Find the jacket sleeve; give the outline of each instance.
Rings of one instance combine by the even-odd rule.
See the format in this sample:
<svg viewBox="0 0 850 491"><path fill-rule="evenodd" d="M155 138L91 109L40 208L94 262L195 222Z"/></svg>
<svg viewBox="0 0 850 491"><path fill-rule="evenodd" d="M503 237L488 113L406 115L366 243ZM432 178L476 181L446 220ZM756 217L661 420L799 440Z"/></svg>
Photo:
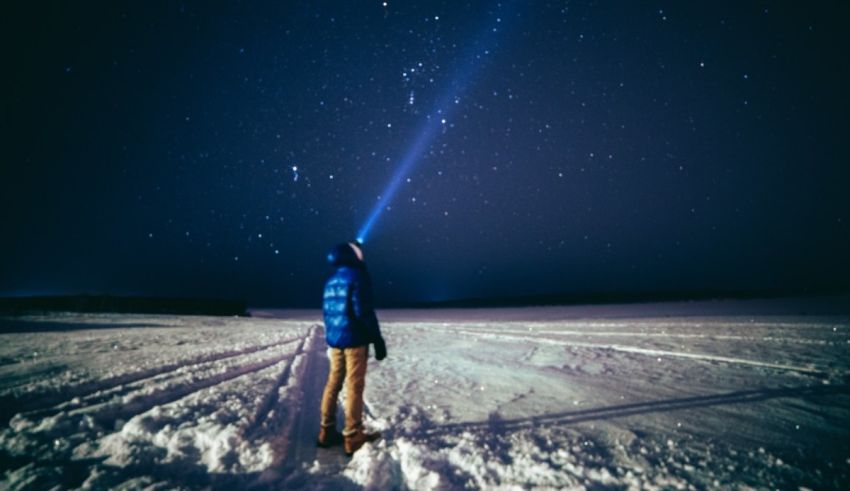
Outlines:
<svg viewBox="0 0 850 491"><path fill-rule="evenodd" d="M371 280L367 272L362 271L356 277L352 285L352 310L358 326L366 331L367 336L370 342L375 342L382 337L373 304Z"/></svg>

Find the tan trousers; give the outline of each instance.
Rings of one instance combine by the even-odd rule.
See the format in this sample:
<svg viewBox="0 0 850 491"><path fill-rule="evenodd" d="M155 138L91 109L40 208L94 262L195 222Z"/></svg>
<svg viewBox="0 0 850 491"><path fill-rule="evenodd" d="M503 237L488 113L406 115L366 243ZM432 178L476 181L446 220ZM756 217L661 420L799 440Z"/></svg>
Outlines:
<svg viewBox="0 0 850 491"><path fill-rule="evenodd" d="M368 346L341 349L337 348L328 348L328 354L330 361L330 371L323 395L321 407L321 426L326 427L334 427L335 423L338 397L344 382L346 387L345 408L345 427L342 434L348 436L358 433L362 428L363 398L368 352Z"/></svg>

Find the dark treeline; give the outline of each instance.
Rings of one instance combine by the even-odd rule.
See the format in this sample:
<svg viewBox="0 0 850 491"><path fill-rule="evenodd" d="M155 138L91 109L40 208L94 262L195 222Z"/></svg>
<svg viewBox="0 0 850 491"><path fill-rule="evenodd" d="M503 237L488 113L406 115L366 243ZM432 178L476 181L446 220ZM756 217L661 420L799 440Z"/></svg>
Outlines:
<svg viewBox="0 0 850 491"><path fill-rule="evenodd" d="M0 299L0 314L20 315L29 313L61 311L95 313L135 313L224 316L248 316L247 306L243 301L220 299L139 297L97 295L78 295L72 296L10 297Z"/></svg>

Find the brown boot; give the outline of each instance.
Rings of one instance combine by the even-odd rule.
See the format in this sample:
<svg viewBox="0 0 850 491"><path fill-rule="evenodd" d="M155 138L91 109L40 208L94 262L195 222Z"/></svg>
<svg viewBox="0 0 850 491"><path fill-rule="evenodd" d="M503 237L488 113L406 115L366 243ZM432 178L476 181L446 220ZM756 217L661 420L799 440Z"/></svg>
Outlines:
<svg viewBox="0 0 850 491"><path fill-rule="evenodd" d="M317 442L318 447L326 448L337 445L343 442L343 435L333 427L321 427Z"/></svg>
<svg viewBox="0 0 850 491"><path fill-rule="evenodd" d="M365 443L374 441L380 438L380 432L367 433L361 430L352 435L344 437L344 450L347 456L350 456L364 445Z"/></svg>

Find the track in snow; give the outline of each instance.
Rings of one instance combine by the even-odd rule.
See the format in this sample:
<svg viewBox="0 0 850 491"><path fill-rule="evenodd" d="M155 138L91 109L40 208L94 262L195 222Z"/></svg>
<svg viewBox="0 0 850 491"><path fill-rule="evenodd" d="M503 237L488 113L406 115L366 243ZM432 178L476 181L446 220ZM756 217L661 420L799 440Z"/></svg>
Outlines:
<svg viewBox="0 0 850 491"><path fill-rule="evenodd" d="M307 336L293 337L284 340L194 357L157 368L84 385L102 388L46 407L44 398L28 401L39 408L18 413L19 406L11 406L16 414L0 435L0 470L10 471L29 462L35 469L42 468L49 474L60 464L61 487L75 487L81 484L75 476L87 476L91 472L88 466L109 466L98 472L109 477L111 465L132 466L127 470L132 476L140 455L145 462L159 462L157 473L177 484L188 478L185 484L216 480L206 475L219 470L238 472L242 469L261 466L269 459L261 453L268 448L261 437L249 442L245 437L266 436L256 430L274 419L281 385L292 382L289 376L306 343L310 343L316 332L313 328ZM119 482L107 480L102 486L111 487ZM134 472L150 472L142 467Z"/></svg>
<svg viewBox="0 0 850 491"><path fill-rule="evenodd" d="M271 440L275 455L274 462L260 475L259 484L285 483L286 488L307 487L318 478L315 468L319 467L323 485L333 489L343 489L351 486L351 482L341 476L341 472L349 461L341 447L322 449L316 447L316 438L320 425L320 409L322 395L329 368L327 360L322 326L314 325L302 352L293 364L286 385L282 386L280 400L289 402L277 409L284 412L284 416L271 424L262 424L258 432L269 431L269 426L275 428Z"/></svg>
<svg viewBox="0 0 850 491"><path fill-rule="evenodd" d="M88 398L100 393L106 394L119 390L126 385L144 381L162 375L190 369L195 366L213 363L272 349L295 342L304 338L296 337L276 342L213 353L206 353L179 360L152 368L118 375L101 380L93 380L62 388L61 392L57 392L50 386L44 383L48 388L43 390L39 390L38 384L30 391L19 396L7 395L0 397L0 422L6 423L16 413L27 412L48 408L55 405L62 406L69 406L75 398Z"/></svg>
<svg viewBox="0 0 850 491"><path fill-rule="evenodd" d="M56 427L84 424L94 431L113 428L116 423L160 405L167 404L204 389L250 373L259 371L294 357L293 353L278 354L279 345L261 350L252 350L247 354L234 355L216 360L182 365L177 369L147 378L141 378L130 384L116 386L65 402L50 408L16 414L9 423L12 429L21 432L31 428L37 430L45 419L52 419ZM34 435L40 433L49 438L52 432L33 431Z"/></svg>
<svg viewBox="0 0 850 491"><path fill-rule="evenodd" d="M507 334L506 331L464 330L459 329L451 331L460 334L507 342L527 342L585 348L606 350L658 357L667 357L684 358L707 362L720 362L791 371L819 376L825 374L824 370L814 366L798 366L714 355L644 348L614 344L591 343L579 341L567 341L536 336Z"/></svg>

